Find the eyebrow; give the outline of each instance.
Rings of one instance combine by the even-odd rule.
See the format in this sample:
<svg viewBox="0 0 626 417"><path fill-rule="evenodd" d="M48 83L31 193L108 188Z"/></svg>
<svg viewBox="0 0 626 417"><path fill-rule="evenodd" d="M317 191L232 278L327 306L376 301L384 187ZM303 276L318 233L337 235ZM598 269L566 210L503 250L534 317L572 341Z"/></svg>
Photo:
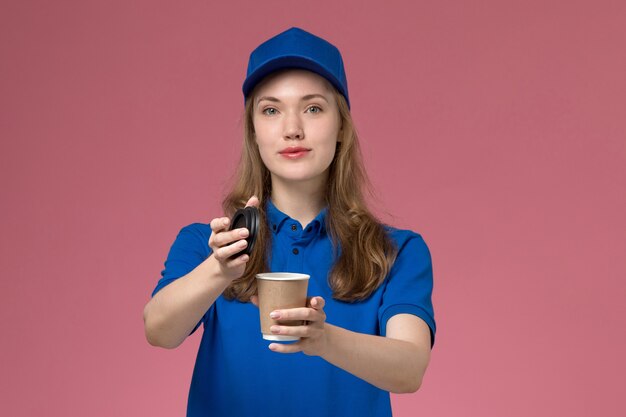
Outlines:
<svg viewBox="0 0 626 417"><path fill-rule="evenodd" d="M301 101L305 101L310 100L314 98L321 98L327 102L329 102L328 101L325 96L324 96L320 94L309 94L304 96L299 100ZM256 104L258 105L263 100L280 103L280 100L274 97L268 96L262 96L257 100Z"/></svg>

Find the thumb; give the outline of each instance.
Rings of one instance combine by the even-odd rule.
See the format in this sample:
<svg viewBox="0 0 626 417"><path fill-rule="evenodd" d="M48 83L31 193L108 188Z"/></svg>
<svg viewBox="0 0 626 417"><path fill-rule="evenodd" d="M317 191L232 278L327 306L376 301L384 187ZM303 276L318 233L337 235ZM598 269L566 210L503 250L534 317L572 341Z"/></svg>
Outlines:
<svg viewBox="0 0 626 417"><path fill-rule="evenodd" d="M254 304L257 308L258 306L258 296L254 295L252 296L251 296L250 300L252 304Z"/></svg>
<svg viewBox="0 0 626 417"><path fill-rule="evenodd" d="M248 201L246 204L246 207L251 206L258 207L259 205L259 201L258 197L254 196L252 196Z"/></svg>

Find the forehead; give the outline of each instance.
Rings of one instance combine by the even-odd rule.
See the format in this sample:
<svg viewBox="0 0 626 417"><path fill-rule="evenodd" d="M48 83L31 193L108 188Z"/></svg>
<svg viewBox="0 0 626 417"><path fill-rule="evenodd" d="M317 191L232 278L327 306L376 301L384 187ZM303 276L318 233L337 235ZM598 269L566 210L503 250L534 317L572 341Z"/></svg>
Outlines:
<svg viewBox="0 0 626 417"><path fill-rule="evenodd" d="M328 94L332 93L332 86L325 78L313 72L302 69L285 69L269 75L260 82L256 89L256 96L263 94L267 94L273 91L279 92L281 89L296 90L307 90L306 93L326 93Z"/></svg>

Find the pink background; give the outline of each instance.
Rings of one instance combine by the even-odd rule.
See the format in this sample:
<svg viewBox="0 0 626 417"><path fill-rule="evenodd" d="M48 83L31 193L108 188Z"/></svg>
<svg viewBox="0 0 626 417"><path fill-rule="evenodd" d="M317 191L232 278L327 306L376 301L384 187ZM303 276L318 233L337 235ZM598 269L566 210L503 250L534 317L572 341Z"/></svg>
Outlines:
<svg viewBox="0 0 626 417"><path fill-rule="evenodd" d="M422 389L413 395L392 395L395 416L623 416L626 411L624 396L626 291L626 3L622 1L474 1L332 2L265 2L77 1L5 1L0 5L1 277L0 416L183 416L200 333L174 351L152 348L143 337L142 309L158 279L168 250L181 226L221 215L219 201L240 152L242 100L240 89L249 52L261 41L295 24L329 39L343 50L354 112L371 178L378 191L377 213L387 222L423 233L434 258L437 341Z"/></svg>

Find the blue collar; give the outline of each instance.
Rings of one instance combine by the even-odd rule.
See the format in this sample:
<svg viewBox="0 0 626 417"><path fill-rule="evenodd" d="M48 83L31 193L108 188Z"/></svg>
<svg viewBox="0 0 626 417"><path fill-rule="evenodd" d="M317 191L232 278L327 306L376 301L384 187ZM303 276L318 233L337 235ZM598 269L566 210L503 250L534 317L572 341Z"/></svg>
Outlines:
<svg viewBox="0 0 626 417"><path fill-rule="evenodd" d="M273 203L271 198L267 200L266 213L270 230L275 234L277 234L288 220L291 220L295 223L299 223L278 209ZM325 206L316 217L307 225L307 229L311 228L315 228L318 235L325 232L325 220L328 210Z"/></svg>

